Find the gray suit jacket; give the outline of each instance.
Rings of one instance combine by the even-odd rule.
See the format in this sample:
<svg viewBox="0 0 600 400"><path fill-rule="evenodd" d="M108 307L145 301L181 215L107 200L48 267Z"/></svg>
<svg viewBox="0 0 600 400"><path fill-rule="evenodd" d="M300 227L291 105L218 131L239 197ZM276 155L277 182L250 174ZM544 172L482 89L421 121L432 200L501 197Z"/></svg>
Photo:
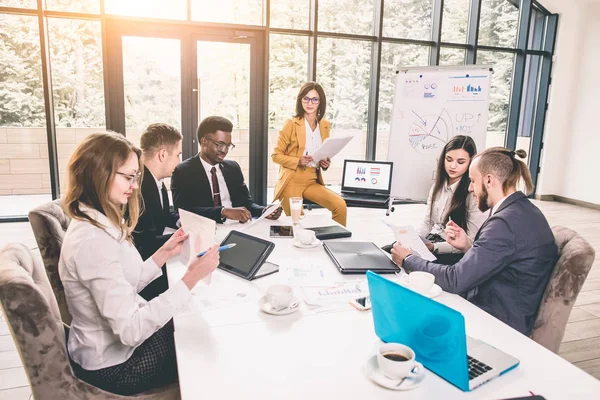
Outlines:
<svg viewBox="0 0 600 400"><path fill-rule="evenodd" d="M516 192L506 198L497 211L483 224L475 238L473 246L458 263L451 265L443 265L426 261L416 256L412 256L405 260L404 267L408 270L426 271L434 274L436 283L445 291L458 294L466 293L473 288L478 289L471 302L525 335L529 335L533 327L540 302L558 257L554 237L547 221L541 211L529 201L522 192Z"/></svg>

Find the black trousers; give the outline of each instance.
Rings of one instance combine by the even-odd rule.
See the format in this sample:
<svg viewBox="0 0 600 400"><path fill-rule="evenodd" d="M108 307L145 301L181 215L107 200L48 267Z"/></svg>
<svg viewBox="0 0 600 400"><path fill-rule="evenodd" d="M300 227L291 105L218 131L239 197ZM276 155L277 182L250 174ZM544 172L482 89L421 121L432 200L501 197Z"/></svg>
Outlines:
<svg viewBox="0 0 600 400"><path fill-rule="evenodd" d="M173 321L171 320L139 346L128 360L121 364L93 371L85 370L71 360L71 364L77 377L103 390L120 395L132 395L177 382L178 378L173 333Z"/></svg>

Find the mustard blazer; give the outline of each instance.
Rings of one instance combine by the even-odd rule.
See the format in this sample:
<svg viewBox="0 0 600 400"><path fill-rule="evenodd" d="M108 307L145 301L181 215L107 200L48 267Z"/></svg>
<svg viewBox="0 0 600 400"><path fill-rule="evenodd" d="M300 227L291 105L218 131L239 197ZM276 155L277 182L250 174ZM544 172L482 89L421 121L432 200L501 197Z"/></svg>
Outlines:
<svg viewBox="0 0 600 400"><path fill-rule="evenodd" d="M273 161L280 165L278 180L275 186L274 193L274 199L279 199L285 187L298 167L299 161L305 151L306 141L306 132L304 118L296 118L294 117L286 121L278 136L277 144L271 156ZM321 119L319 126L322 142L330 136L331 125L329 121ZM324 185L321 171L319 168L317 179L318 183Z"/></svg>

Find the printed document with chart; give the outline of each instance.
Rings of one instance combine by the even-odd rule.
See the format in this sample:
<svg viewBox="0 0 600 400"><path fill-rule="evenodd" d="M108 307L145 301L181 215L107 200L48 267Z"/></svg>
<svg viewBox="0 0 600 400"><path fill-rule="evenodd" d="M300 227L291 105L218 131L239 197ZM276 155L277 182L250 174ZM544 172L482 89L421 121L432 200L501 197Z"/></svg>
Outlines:
<svg viewBox="0 0 600 400"><path fill-rule="evenodd" d="M428 261L434 261L437 259L429 250L412 226L396 226L384 220L384 223L393 230L396 241L400 242L404 246L410 248L414 254Z"/></svg>

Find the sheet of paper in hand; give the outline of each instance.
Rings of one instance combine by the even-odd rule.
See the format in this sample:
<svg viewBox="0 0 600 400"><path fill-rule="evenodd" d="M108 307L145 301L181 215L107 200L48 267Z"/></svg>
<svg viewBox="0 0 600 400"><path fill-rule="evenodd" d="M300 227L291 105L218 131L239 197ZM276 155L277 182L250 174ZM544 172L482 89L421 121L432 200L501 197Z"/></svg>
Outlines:
<svg viewBox="0 0 600 400"><path fill-rule="evenodd" d="M396 241L400 242L403 246L408 247L412 250L414 254L428 261L434 261L437 259L428 249L425 244L416 232L412 226L397 226L384 221L384 223L393 230Z"/></svg>
<svg viewBox="0 0 600 400"><path fill-rule="evenodd" d="M180 259L183 264L187 266L191 260L195 258L197 254L208 249L215 244L216 228L216 221L206 218L179 208L179 213L181 221L181 225L185 233L189 235L188 239L184 243L180 255ZM204 279L206 283L210 283L210 276Z"/></svg>

